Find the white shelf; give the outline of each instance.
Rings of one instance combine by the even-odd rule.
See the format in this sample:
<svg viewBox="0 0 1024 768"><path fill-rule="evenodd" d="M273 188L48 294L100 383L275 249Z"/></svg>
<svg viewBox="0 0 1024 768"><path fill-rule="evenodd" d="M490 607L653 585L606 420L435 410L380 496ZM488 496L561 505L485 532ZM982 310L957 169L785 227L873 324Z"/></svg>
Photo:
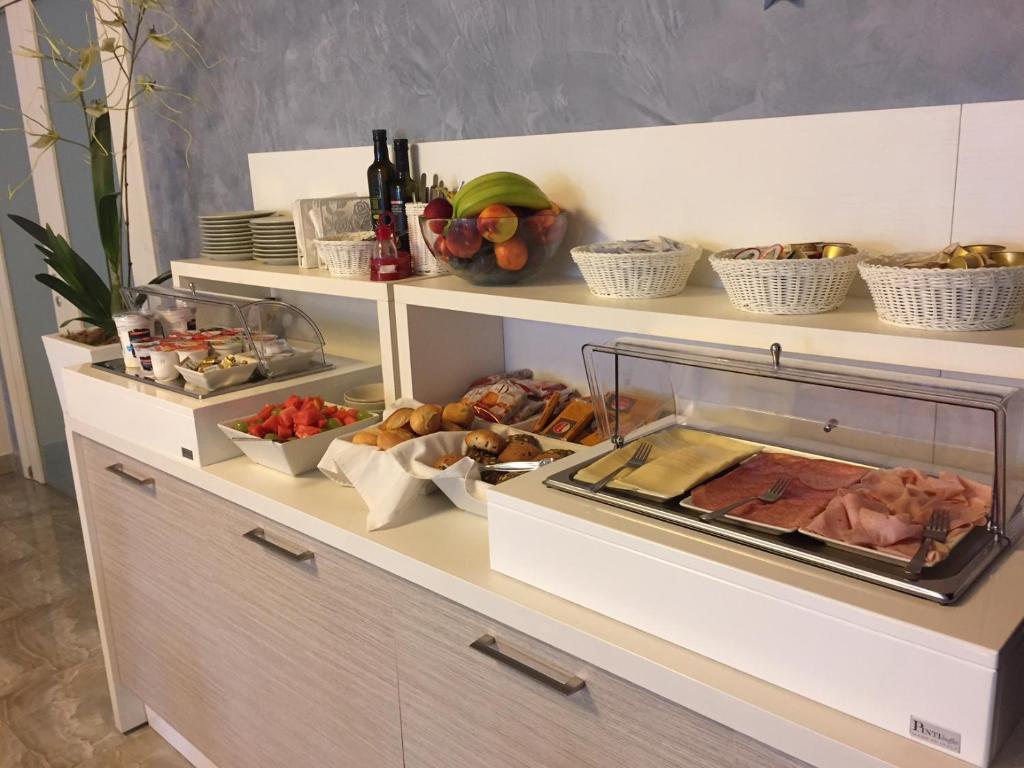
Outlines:
<svg viewBox="0 0 1024 768"><path fill-rule="evenodd" d="M374 282L367 277L333 277L326 269L303 269L296 266L270 266L254 260L238 261L220 261L202 258L196 258L170 262L175 279L189 278L250 286L271 288L286 291L294 291L333 296L381 301L391 301L394 282ZM419 280L415 277L408 280Z"/></svg>
<svg viewBox="0 0 1024 768"><path fill-rule="evenodd" d="M605 299L594 296L582 281L564 280L510 287L478 287L450 275L411 285L395 285L395 303L464 312L691 341L759 348L778 342L788 352L888 365L900 365L985 376L1016 378L1024 377L1024 325L996 331L947 333L896 328L878 320L869 298L850 297L839 310L825 314L781 316L746 313L732 307L722 288L688 287L676 297L644 300Z"/></svg>

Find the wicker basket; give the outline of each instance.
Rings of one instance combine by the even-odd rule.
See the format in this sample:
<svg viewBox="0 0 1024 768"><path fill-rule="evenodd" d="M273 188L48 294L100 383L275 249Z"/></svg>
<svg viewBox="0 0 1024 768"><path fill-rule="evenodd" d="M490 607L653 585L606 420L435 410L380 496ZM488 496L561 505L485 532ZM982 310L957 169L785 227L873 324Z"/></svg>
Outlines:
<svg viewBox="0 0 1024 768"><path fill-rule="evenodd" d="M427 204L423 203L406 203L405 208L408 225L413 274L446 274L449 270L444 263L436 259L430 251L423 237L419 220Z"/></svg>
<svg viewBox="0 0 1024 768"><path fill-rule="evenodd" d="M369 275L371 258L377 249L377 241L357 240L314 240L319 258L325 263L331 275L336 277Z"/></svg>
<svg viewBox="0 0 1024 768"><path fill-rule="evenodd" d="M953 331L991 330L1011 326L1024 305L1024 267L1000 267L969 269L909 268L899 265L927 254L912 253L871 260L860 264L860 271L870 290L878 316L884 322L907 327Z"/></svg>
<svg viewBox="0 0 1024 768"><path fill-rule="evenodd" d="M827 312L835 309L843 303L855 275L858 262L863 256L856 254L829 259L744 260L732 258L739 250L718 252L710 257L711 266L720 277L731 302L736 308L750 312L774 314L811 314Z"/></svg>
<svg viewBox="0 0 1024 768"><path fill-rule="evenodd" d="M582 246L571 249L571 255L581 272L590 290L594 295L613 298L642 299L672 296L683 290L695 264L703 251L698 247L687 245L676 251L624 253L604 253L587 250L596 246Z"/></svg>

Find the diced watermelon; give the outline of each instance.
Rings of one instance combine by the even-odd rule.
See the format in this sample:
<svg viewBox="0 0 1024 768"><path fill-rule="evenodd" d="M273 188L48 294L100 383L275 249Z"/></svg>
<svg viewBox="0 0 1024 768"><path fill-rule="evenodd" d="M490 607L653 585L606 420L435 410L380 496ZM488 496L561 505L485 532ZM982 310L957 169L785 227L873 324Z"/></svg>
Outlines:
<svg viewBox="0 0 1024 768"><path fill-rule="evenodd" d="M289 406L282 410L278 416L282 424L291 428L294 424L294 421L299 412L295 407Z"/></svg>
<svg viewBox="0 0 1024 768"><path fill-rule="evenodd" d="M342 420L343 425L350 425L356 423L357 420L355 416L345 416Z"/></svg>
<svg viewBox="0 0 1024 768"><path fill-rule="evenodd" d="M248 433L253 436L261 438L264 436L265 432L261 424L250 424L248 428Z"/></svg>
<svg viewBox="0 0 1024 768"><path fill-rule="evenodd" d="M294 408L297 410L302 408L304 401L302 397L293 394L286 399L284 403L284 408Z"/></svg>
<svg viewBox="0 0 1024 768"><path fill-rule="evenodd" d="M262 428L267 432L276 432L280 424L280 419L279 415L275 414L265 420L262 424Z"/></svg>
<svg viewBox="0 0 1024 768"><path fill-rule="evenodd" d="M300 425L296 427L295 432L296 437L301 438L310 437L321 433L322 430L316 426Z"/></svg>
<svg viewBox="0 0 1024 768"><path fill-rule="evenodd" d="M278 428L276 432L277 436L279 440L284 441L290 439L294 434L293 429L289 426L287 426L283 423L281 423Z"/></svg>
<svg viewBox="0 0 1024 768"><path fill-rule="evenodd" d="M272 412L275 406L272 404L266 404L258 413L254 418L260 422L263 422L272 415Z"/></svg>

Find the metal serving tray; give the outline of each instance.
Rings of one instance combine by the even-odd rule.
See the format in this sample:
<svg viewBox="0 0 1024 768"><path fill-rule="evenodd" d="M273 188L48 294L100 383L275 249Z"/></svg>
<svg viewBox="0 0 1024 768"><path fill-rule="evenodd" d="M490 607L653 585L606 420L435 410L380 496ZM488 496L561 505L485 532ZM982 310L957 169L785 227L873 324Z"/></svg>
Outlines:
<svg viewBox="0 0 1024 768"><path fill-rule="evenodd" d="M1007 544L1006 538L982 526L976 527L963 537L944 560L926 568L916 580L907 578L903 563L880 559L875 552L868 555L796 531L760 530L741 519L725 518L707 523L698 516L706 510L684 505L691 491L660 502L631 493L606 488L596 493L589 491L590 484L573 480L576 472L608 455L603 454L552 475L544 481L547 486L585 498L728 540L944 604L956 601L998 556ZM765 445L766 449L795 453L811 458L844 461L836 457L789 450L783 446ZM716 477L731 471L739 464L725 470Z"/></svg>
<svg viewBox="0 0 1024 768"><path fill-rule="evenodd" d="M305 376L334 368L333 364L312 360L309 367L303 370L281 373L269 378L265 377L257 370L249 381L237 385L225 387L214 390L203 390L190 385L181 378L170 382L163 382L142 375L141 370L130 372L126 370L123 359L119 359L91 364L95 368L161 389L202 400L255 387L271 382L276 382Z"/></svg>

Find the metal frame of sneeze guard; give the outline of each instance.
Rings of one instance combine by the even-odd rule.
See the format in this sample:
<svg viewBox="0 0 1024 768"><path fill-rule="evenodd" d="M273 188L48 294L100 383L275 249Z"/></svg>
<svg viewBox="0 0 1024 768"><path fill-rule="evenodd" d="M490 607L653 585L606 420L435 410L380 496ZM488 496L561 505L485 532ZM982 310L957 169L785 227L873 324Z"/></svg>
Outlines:
<svg viewBox="0 0 1024 768"><path fill-rule="evenodd" d="M127 307L141 307L147 300L151 305L156 301L179 302L191 305L205 305L223 308L233 313L237 328L241 329L248 349L247 354L256 359L259 378L254 381L203 394L184 391L192 397L204 397L220 394L263 383L268 380L279 380L329 369L333 367L327 360L325 352L325 340L318 326L307 313L293 305L275 298L247 298L197 292L192 284L188 289L170 288L158 285L144 285L122 288L122 295ZM300 318L311 334L314 353L313 363L308 369L285 374L275 373L258 344L254 343L253 335L262 329L252 327L252 312L259 312L264 308L276 308ZM181 392L182 388L147 379L147 383L160 388Z"/></svg>
<svg viewBox="0 0 1024 768"><path fill-rule="evenodd" d="M901 567L812 541L801 534L774 535L744 528L726 520L706 522L673 503L658 503L606 489L593 494L572 478L583 465L577 465L548 477L544 483L554 488L688 528L707 533L947 605L960 597L1009 544L1006 471L1007 404L1018 392L1007 386L973 383L907 374L891 374L844 366L827 366L802 361L792 366L783 363L781 346L775 343L762 358L748 353L721 353L635 339L619 339L610 345L586 344L582 350L595 407L612 437L613 446L623 446L632 433L620 422L621 385L621 361L626 358L711 371L825 387L844 392L884 396L988 412L992 420L992 507L987 525L972 531L956 546L946 560L930 568L919 578L908 577ZM610 356L613 381L601 380L598 356ZM835 419L821 419L822 430L827 434L840 425ZM757 440L766 446L788 449L784 440L773 443ZM719 434L748 440L753 438L723 430ZM616 407L606 408L605 399L610 394ZM842 456L821 456L842 460Z"/></svg>

